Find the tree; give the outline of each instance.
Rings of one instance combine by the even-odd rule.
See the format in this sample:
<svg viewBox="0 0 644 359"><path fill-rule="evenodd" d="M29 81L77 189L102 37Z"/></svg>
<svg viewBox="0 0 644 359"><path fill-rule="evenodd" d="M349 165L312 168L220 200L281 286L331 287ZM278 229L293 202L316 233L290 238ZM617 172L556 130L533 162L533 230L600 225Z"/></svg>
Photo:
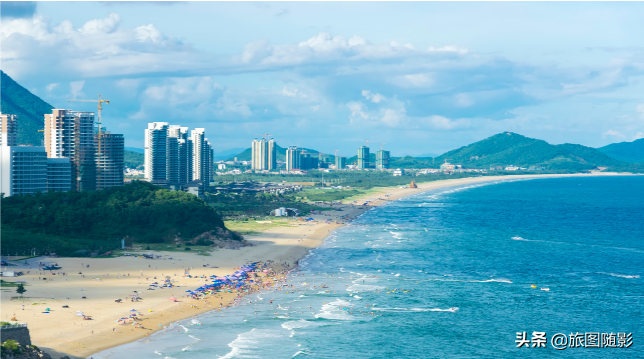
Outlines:
<svg viewBox="0 0 644 359"><path fill-rule="evenodd" d="M17 286L16 292L21 295L22 298L23 292L24 294L27 290L25 289L23 284L21 283Z"/></svg>

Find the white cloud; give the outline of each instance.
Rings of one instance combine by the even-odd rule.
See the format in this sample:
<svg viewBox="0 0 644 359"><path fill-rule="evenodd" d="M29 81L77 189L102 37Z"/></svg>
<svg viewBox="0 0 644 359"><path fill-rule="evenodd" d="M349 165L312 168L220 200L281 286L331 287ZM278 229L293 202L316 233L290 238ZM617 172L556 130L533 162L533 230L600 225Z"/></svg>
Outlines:
<svg viewBox="0 0 644 359"><path fill-rule="evenodd" d="M402 110L388 109L384 109L383 114L381 121L386 125L390 127L398 127L405 116L405 112L404 107Z"/></svg>
<svg viewBox="0 0 644 359"><path fill-rule="evenodd" d="M111 33L115 31L120 23L120 16L115 13L110 13L107 18L101 19L97 19L91 20L84 24L78 31L85 34L92 34ZM69 25L65 24L66 28Z"/></svg>
<svg viewBox="0 0 644 359"><path fill-rule="evenodd" d="M369 91L367 90L363 90L362 92L362 96L363 96L368 100L369 100L374 103L378 103L386 99L385 98L383 95L377 93L373 94Z"/></svg>
<svg viewBox="0 0 644 359"><path fill-rule="evenodd" d="M355 123L355 121L361 119L365 120L368 119L368 115L363 111L363 104L359 102L348 102L347 106L351 112L350 119L350 123Z"/></svg>
<svg viewBox="0 0 644 359"><path fill-rule="evenodd" d="M468 107L473 106L474 102L470 96L466 93L462 93L455 95L455 98L457 106L462 107Z"/></svg>
<svg viewBox="0 0 644 359"><path fill-rule="evenodd" d="M316 112L320 109L320 105L313 105L315 106L311 106L312 111Z"/></svg>
<svg viewBox="0 0 644 359"><path fill-rule="evenodd" d="M447 45L449 46L445 46L438 48L433 47L435 46L430 46L427 51L434 52L449 52L461 54L466 54L470 52L469 49L462 47L454 45Z"/></svg>
<svg viewBox="0 0 644 359"><path fill-rule="evenodd" d="M471 123L470 119L464 119L452 120L442 116L435 115L425 118L421 119L421 123L429 126L435 129L440 130L449 130L460 129L470 127Z"/></svg>
<svg viewBox="0 0 644 359"><path fill-rule="evenodd" d="M644 132L640 132L642 131L638 132L633 136L632 141L633 141L644 138Z"/></svg>
<svg viewBox="0 0 644 359"><path fill-rule="evenodd" d="M347 38L343 36L334 36L327 32L322 32L306 40L295 44L271 45L268 41L262 40L249 43L244 47L244 51L238 60L243 63L260 63L266 65L286 65L301 64L307 62L314 62L344 59L352 60L388 58L418 53L411 44L400 45L396 41L388 44L372 44L362 37L354 36Z"/></svg>
<svg viewBox="0 0 644 359"><path fill-rule="evenodd" d="M82 90L84 86L85 82L85 80L80 80L82 81L78 81L70 82L70 92L73 99L77 98L78 96L83 94Z"/></svg>
<svg viewBox="0 0 644 359"><path fill-rule="evenodd" d="M433 74L429 73L413 73L399 76L395 76L390 82L400 87L407 88L416 88L431 87L434 83Z"/></svg>
<svg viewBox="0 0 644 359"><path fill-rule="evenodd" d="M57 83L52 83L46 86L47 91L51 92L53 90L60 84Z"/></svg>
<svg viewBox="0 0 644 359"><path fill-rule="evenodd" d="M608 130L603 133L602 136L604 138L611 136L611 137L626 138L626 136L620 132L616 130L611 130Z"/></svg>
<svg viewBox="0 0 644 359"><path fill-rule="evenodd" d="M53 27L47 19L39 15L29 18L3 20L0 30L0 41L3 49L0 57L4 70L19 79L23 76L39 76L43 74L53 74L70 77L94 77L152 73L163 71L194 70L204 66L206 62L204 56L196 52L178 40L163 34L151 24L134 28L120 28L121 18L117 13L111 13L106 18L90 20L76 30L70 21L66 20Z"/></svg>

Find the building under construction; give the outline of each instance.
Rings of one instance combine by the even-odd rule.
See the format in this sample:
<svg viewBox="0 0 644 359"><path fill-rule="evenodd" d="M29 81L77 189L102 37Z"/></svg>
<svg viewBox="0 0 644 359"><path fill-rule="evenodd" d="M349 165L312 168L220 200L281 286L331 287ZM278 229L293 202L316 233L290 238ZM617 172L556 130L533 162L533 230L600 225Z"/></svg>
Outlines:
<svg viewBox="0 0 644 359"><path fill-rule="evenodd" d="M101 150L99 154L98 145L98 135L95 131L95 114L91 112L81 112L63 109L53 109L51 114L45 114L44 141L48 158L69 158L71 165L71 188L79 191L88 190L94 190L123 184L123 135L105 134L101 133ZM98 176L102 175L105 172L105 178L100 177L100 185ZM117 170L120 174L116 175Z"/></svg>

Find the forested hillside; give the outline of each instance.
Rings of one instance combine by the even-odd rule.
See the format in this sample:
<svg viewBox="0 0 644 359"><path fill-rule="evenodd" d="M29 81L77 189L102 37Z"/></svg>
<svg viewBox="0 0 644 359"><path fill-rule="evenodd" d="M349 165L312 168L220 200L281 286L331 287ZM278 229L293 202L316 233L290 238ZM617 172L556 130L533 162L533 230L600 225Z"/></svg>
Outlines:
<svg viewBox="0 0 644 359"><path fill-rule="evenodd" d="M18 127L17 136L18 144L27 145L42 146L43 132L37 132L44 128L44 113L51 113L52 106L39 98L17 83L5 73L0 70L1 81L0 94L0 111L4 114L13 114L18 116Z"/></svg>
<svg viewBox="0 0 644 359"><path fill-rule="evenodd" d="M603 147L598 148L598 150L611 157L625 162L636 163L644 163L644 138L629 142L624 142L611 144Z"/></svg>
<svg viewBox="0 0 644 359"><path fill-rule="evenodd" d="M128 168L137 169L137 168L142 169L144 164L144 153L137 152L129 150L124 150L124 166Z"/></svg>
<svg viewBox="0 0 644 359"><path fill-rule="evenodd" d="M512 165L524 167L533 166L541 166L553 170L584 170L593 169L599 166L603 167L622 166L623 162L610 157L594 148L573 144L551 145L544 141L530 138L514 133L504 132L455 150L450 151L436 158L436 164L442 163L446 160L452 163L461 164L466 167L470 168L494 166L505 166Z"/></svg>
<svg viewBox="0 0 644 359"><path fill-rule="evenodd" d="M118 247L121 238L127 238L128 242L151 243L171 242L178 237L184 240L189 240L201 234L214 230L222 236L237 240L242 238L226 229L222 220L213 208L194 195L178 191L165 190L146 182L135 181L130 184L110 188L105 190L78 192L55 192L30 196L14 196L2 198L2 250L11 252L21 248L40 248L46 246L59 254L85 248L109 250Z"/></svg>

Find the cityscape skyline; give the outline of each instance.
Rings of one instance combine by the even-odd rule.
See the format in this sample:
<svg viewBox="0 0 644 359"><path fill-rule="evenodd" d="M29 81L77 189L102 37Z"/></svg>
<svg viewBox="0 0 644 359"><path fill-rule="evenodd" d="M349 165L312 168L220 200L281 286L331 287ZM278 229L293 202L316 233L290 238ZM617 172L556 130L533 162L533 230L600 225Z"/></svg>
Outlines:
<svg viewBox="0 0 644 359"><path fill-rule="evenodd" d="M113 102L104 112L104 124L125 136L125 146L143 148L143 140L137 129L161 116L210 133L215 153L243 146L258 132L279 133L285 143L331 153L336 150L349 157L357 145L367 140L387 143L394 156L439 154L508 130L555 144L571 142L594 147L643 137L644 131L644 85L642 79L644 57L638 37L644 30L637 16L644 8L642 3L553 3L473 4L471 14L458 13L458 3L414 3L404 7L383 3L174 3L161 5L149 3L37 3L21 13L2 2L3 70L37 95L58 108L69 98L81 98L101 92ZM93 109L91 104L77 104L79 112ZM41 52L49 55L35 58L28 54ZM361 13L359 22L347 20ZM392 24L384 32L381 23ZM180 26L187 23L201 26Z"/></svg>

